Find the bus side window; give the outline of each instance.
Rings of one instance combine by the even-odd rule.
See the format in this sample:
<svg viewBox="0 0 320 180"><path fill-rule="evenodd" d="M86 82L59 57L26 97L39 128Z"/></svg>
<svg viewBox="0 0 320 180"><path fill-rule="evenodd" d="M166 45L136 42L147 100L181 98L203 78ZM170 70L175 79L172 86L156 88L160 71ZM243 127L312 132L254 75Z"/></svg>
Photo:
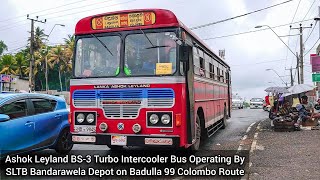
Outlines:
<svg viewBox="0 0 320 180"><path fill-rule="evenodd" d="M194 73L198 75L199 75L200 62L199 61L198 48L194 47L193 48L193 53L194 67Z"/></svg>
<svg viewBox="0 0 320 180"><path fill-rule="evenodd" d="M205 67L204 63L205 63L203 58L201 56L200 58L200 69L199 70L200 76L205 76Z"/></svg>
<svg viewBox="0 0 320 180"><path fill-rule="evenodd" d="M212 80L214 76L213 73L213 67L212 63L209 63L210 77Z"/></svg>

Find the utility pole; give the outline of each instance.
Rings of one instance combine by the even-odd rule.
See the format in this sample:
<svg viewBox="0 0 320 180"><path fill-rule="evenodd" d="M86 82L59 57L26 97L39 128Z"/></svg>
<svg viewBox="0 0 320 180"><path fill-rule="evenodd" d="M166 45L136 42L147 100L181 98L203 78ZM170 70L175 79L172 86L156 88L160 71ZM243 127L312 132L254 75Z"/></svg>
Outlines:
<svg viewBox="0 0 320 180"><path fill-rule="evenodd" d="M34 48L33 50L34 44L34 22L46 23L46 19L43 21L38 20L38 16L36 16L36 19L30 18L28 13L27 18L29 20L31 20L31 29L30 46L30 57L31 57L30 61L29 78L29 92L33 92L35 87L35 81L34 72L33 74L35 64L34 55Z"/></svg>
<svg viewBox="0 0 320 180"><path fill-rule="evenodd" d="M301 23L299 28L292 28L290 25L290 29L298 29L300 33L300 81L302 85L304 82L304 77L303 62L303 47L304 49L303 44L303 30L307 28L312 28L312 23L311 26L305 27L301 26L303 25Z"/></svg>
<svg viewBox="0 0 320 180"><path fill-rule="evenodd" d="M297 72L298 84L301 84L300 80L299 67L299 59L298 52L296 52L297 62L296 68Z"/></svg>
<svg viewBox="0 0 320 180"><path fill-rule="evenodd" d="M286 69L284 70L290 70L290 74L291 86L295 85L294 84L293 76L292 71L292 69L295 69L291 67L292 68Z"/></svg>

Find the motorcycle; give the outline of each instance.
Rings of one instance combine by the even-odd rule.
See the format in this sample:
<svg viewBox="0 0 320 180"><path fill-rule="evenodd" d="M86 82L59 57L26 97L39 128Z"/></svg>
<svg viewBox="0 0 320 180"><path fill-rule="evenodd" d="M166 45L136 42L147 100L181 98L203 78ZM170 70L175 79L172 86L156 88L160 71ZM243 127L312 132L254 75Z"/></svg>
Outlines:
<svg viewBox="0 0 320 180"><path fill-rule="evenodd" d="M320 110L320 99L318 99L314 106L314 107L316 110Z"/></svg>

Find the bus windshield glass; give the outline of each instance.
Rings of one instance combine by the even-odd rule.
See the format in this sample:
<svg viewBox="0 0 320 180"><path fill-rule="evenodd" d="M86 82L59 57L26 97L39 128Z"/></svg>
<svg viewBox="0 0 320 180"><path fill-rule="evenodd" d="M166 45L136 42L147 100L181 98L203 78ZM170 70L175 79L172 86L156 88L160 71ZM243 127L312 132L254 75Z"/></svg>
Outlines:
<svg viewBox="0 0 320 180"><path fill-rule="evenodd" d="M114 76L118 75L120 66L120 48L121 40L119 36L105 36L101 37L92 35L92 37L79 39L76 44L75 63L75 77L107 77Z"/></svg>
<svg viewBox="0 0 320 180"><path fill-rule="evenodd" d="M141 30L141 34L131 34L125 37L125 68L124 68L126 76L155 75L169 75L173 74L176 70L176 43L172 38L177 36L172 32L146 33Z"/></svg>

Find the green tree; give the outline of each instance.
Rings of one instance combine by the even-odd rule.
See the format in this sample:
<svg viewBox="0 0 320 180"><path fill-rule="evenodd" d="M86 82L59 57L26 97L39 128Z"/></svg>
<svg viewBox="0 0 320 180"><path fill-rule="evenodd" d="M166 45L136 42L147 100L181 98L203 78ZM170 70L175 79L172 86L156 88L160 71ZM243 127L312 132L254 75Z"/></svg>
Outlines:
<svg viewBox="0 0 320 180"><path fill-rule="evenodd" d="M52 70L56 64L58 66L58 70L60 85L60 90L62 91L61 73L61 70L63 70L63 64L65 59L64 52L64 48L60 45L58 45L58 46L51 49L48 56L48 63Z"/></svg>
<svg viewBox="0 0 320 180"><path fill-rule="evenodd" d="M28 62L26 60L25 56L21 53L17 53L15 56L16 63L17 69L15 73L21 77L23 77L24 73L25 74L24 72L28 66Z"/></svg>
<svg viewBox="0 0 320 180"><path fill-rule="evenodd" d="M0 57L4 51L7 50L7 46L1 39L0 44Z"/></svg>
<svg viewBox="0 0 320 180"><path fill-rule="evenodd" d="M1 59L1 63L2 67L0 73L1 74L5 74L9 75L11 74L15 75L16 73L16 61L13 55L7 54L8 55L3 55Z"/></svg>

